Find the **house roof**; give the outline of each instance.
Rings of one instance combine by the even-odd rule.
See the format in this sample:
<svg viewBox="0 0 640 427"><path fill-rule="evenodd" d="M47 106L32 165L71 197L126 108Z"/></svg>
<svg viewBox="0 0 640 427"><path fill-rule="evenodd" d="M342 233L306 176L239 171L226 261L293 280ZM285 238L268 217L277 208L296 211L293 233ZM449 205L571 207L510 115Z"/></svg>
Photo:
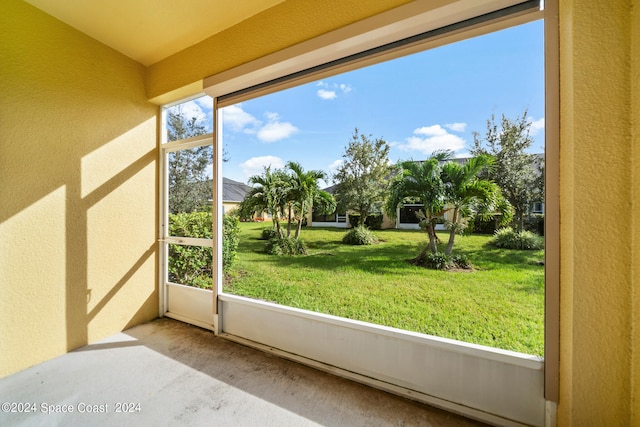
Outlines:
<svg viewBox="0 0 640 427"><path fill-rule="evenodd" d="M323 191L325 191L329 193L330 194L334 195L337 189L338 184L333 184L335 185L332 185L323 189Z"/></svg>
<svg viewBox="0 0 640 427"><path fill-rule="evenodd" d="M228 178L223 178L223 202L240 202L244 199L246 194L251 188L251 187L243 183L232 180Z"/></svg>

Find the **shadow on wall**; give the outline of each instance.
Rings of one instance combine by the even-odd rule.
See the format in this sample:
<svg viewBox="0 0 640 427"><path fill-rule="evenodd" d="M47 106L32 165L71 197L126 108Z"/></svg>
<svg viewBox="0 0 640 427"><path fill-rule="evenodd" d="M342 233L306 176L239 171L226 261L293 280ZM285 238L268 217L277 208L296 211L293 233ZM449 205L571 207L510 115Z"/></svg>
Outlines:
<svg viewBox="0 0 640 427"><path fill-rule="evenodd" d="M9 243L0 251L1 287L12 302L2 309L7 333L3 333L3 345L16 351L0 354L0 376L29 366L118 331L134 322L147 320L157 315L157 159L157 107L147 101L145 90L145 67L23 2L8 2L0 17L3 65L0 69L0 233Z"/></svg>

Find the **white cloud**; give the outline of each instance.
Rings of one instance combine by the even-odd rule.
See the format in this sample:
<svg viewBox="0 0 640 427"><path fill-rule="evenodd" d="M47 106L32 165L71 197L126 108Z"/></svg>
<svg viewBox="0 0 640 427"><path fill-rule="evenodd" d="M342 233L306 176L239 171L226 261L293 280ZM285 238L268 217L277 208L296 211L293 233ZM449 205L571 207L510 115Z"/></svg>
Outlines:
<svg viewBox="0 0 640 427"><path fill-rule="evenodd" d="M344 161L343 159L338 159L333 162L328 166L328 170L330 174L334 174Z"/></svg>
<svg viewBox="0 0 640 427"><path fill-rule="evenodd" d="M455 123L445 124L444 126L449 129L456 132L464 132L466 129L467 123L456 122Z"/></svg>
<svg viewBox="0 0 640 427"><path fill-rule="evenodd" d="M213 100L214 99L209 96L204 96L193 100L204 110L212 110L213 108Z"/></svg>
<svg viewBox="0 0 640 427"><path fill-rule="evenodd" d="M268 122L266 124L249 113L243 110L241 104L236 104L222 109L222 117L224 126L235 132L242 132L249 134L256 135L259 140L263 142L274 142L288 137L299 130L294 125L288 122L279 122L280 116L277 112L265 112L264 114Z"/></svg>
<svg viewBox="0 0 640 427"><path fill-rule="evenodd" d="M320 98L328 100L333 99L335 99L337 96L336 92L324 89L318 89L317 94Z"/></svg>
<svg viewBox="0 0 640 427"><path fill-rule="evenodd" d="M190 101L176 106L174 111L181 111L186 119L190 120L195 117L198 121L202 121L206 120L206 114L200 106L194 101Z"/></svg>
<svg viewBox="0 0 640 427"><path fill-rule="evenodd" d="M405 151L417 151L425 155L429 155L435 151L440 150L447 150L458 151L465 147L465 140L456 135L451 134L440 125L434 125L419 128L414 130L415 135L407 138L405 144L401 144L397 147Z"/></svg>
<svg viewBox="0 0 640 427"><path fill-rule="evenodd" d="M321 87L316 93L321 98L326 100L330 100L334 99L338 97L338 91L343 92L341 93L345 94L349 93L352 89L350 85L342 83L340 84L336 83L330 84L320 81L315 85Z"/></svg>
<svg viewBox="0 0 640 427"><path fill-rule="evenodd" d="M532 116L529 119L531 123L530 132L532 136L537 134L545 128L545 119L544 117L537 120L533 120Z"/></svg>
<svg viewBox="0 0 640 427"><path fill-rule="evenodd" d="M340 84L339 87L342 92L346 94L347 93L349 93L352 89L350 85L344 84Z"/></svg>
<svg viewBox="0 0 640 427"><path fill-rule="evenodd" d="M274 142L283 139L287 138L299 130L290 123L286 122L281 123L276 121L276 122L269 123L264 126L257 132L257 136L261 141L266 142Z"/></svg>
<svg viewBox="0 0 640 427"><path fill-rule="evenodd" d="M292 124L288 122L279 122L280 114L273 112L266 112L265 115L269 121L268 123L258 129L257 134L257 138L263 142L269 143L281 140L289 137L299 130Z"/></svg>
<svg viewBox="0 0 640 427"><path fill-rule="evenodd" d="M242 168L244 175L248 177L261 174L264 170L264 168L269 166L273 169L281 168L284 167L284 162L281 158L274 156L260 156L251 158L244 162L240 164L241 170Z"/></svg>
<svg viewBox="0 0 640 427"><path fill-rule="evenodd" d="M246 112L242 108L240 103L235 105L229 106L222 109L223 126L228 127L233 131L239 132L248 126L258 126L261 122L252 115Z"/></svg>
<svg viewBox="0 0 640 427"><path fill-rule="evenodd" d="M428 126L415 129L413 133L419 135L426 135L430 137L445 135L449 133L439 125L437 123L436 125Z"/></svg>
<svg viewBox="0 0 640 427"><path fill-rule="evenodd" d="M278 113L274 112L265 112L264 114L266 118L270 121L277 121L280 117L280 115Z"/></svg>

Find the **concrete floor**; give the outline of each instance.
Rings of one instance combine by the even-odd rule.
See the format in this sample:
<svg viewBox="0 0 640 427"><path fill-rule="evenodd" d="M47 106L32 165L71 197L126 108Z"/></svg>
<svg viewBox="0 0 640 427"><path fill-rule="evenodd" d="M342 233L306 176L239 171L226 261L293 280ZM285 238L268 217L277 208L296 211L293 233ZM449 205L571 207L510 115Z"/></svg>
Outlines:
<svg viewBox="0 0 640 427"><path fill-rule="evenodd" d="M0 426L85 426L90 425L113 426L173 426L177 425L256 426L478 426L483 424L356 383L216 337L211 332L164 317L133 328L109 338L33 367L0 380L0 402L15 402L14 409L31 409L31 413L7 413L5 404L0 412Z"/></svg>

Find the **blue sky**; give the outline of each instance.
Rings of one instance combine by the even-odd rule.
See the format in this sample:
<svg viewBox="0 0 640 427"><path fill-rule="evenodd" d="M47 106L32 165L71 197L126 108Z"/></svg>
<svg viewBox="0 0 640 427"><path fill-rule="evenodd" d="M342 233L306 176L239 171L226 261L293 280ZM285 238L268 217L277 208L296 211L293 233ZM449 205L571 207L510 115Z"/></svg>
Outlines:
<svg viewBox="0 0 640 427"><path fill-rule="evenodd" d="M466 155L473 144L473 132L486 133L486 121L494 114L498 120L502 114L515 119L528 109L534 143L530 151L539 153L544 151L544 100L543 21L534 22L397 59L293 88L222 109L224 143L230 159L223 167L223 176L245 183L250 175L262 173L264 166L281 167L289 160L300 162L306 170L319 169L331 174L335 170L356 127L364 134L387 141L391 145L390 156L391 161L424 159L436 149L452 149L460 156ZM201 98L182 107L190 114L211 121L211 98Z"/></svg>

